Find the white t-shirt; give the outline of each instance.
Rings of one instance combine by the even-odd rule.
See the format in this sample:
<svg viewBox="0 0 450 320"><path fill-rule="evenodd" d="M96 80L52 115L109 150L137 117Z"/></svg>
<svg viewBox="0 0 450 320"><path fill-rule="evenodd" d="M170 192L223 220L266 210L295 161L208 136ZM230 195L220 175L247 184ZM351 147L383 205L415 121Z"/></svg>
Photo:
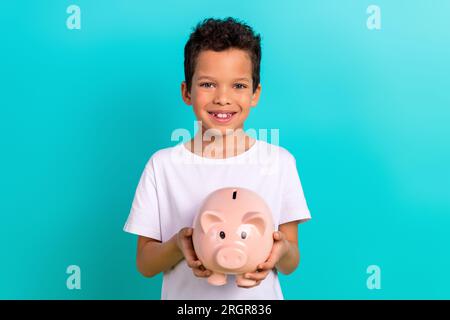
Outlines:
<svg viewBox="0 0 450 320"><path fill-rule="evenodd" d="M285 148L257 140L248 150L236 156L223 159L215 159L202 157L191 152L181 142L175 146L162 149L154 153L147 163L139 181L128 219L124 227L124 231L166 242L183 227L192 227L194 218L207 195L217 189L225 187L241 187L251 189L264 198L272 212L276 230L280 224L298 220L302 222L311 218L304 196L296 165L296 160ZM271 272L258 286L251 288L241 288L237 286L233 275L228 275L227 284L223 286L213 286L207 283L207 279L196 277L183 259L172 269L164 273L161 299L234 299L238 300L261 299L284 299L276 271Z"/></svg>

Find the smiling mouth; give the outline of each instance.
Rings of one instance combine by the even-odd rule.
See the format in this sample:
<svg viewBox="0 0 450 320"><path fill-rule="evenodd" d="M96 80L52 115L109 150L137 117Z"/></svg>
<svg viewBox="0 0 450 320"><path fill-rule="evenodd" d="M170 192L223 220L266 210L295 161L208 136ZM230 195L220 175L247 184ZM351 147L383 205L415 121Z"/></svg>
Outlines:
<svg viewBox="0 0 450 320"><path fill-rule="evenodd" d="M223 123L229 122L234 116L237 112L208 112L212 118L218 122Z"/></svg>

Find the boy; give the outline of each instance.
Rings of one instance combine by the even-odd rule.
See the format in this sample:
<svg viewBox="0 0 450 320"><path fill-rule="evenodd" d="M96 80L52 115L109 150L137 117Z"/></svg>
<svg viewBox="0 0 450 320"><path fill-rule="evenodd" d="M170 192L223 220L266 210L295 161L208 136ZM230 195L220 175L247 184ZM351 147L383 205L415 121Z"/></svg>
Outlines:
<svg viewBox="0 0 450 320"><path fill-rule="evenodd" d="M283 299L277 272L288 274L295 270L299 262L299 252L297 242L297 223L311 219L298 175L295 158L285 149L248 136L242 129L251 107L256 106L261 90L259 79L261 53L260 38L249 26L234 19L206 19L196 27L185 46L185 79L181 86L182 98L187 105L192 105L199 124L199 130L192 140L155 152L148 162L141 177L124 230L138 235L137 262L138 270L148 278L163 272L162 299ZM197 258L192 243L192 223L205 197L214 190L229 186L249 188L265 199L271 209L277 231L273 233L274 244L268 260L262 261L255 272L248 273L245 277L256 281L254 285L238 287L231 276L225 286L216 286L209 285L205 278L211 274ZM181 157L190 161L180 161Z"/></svg>

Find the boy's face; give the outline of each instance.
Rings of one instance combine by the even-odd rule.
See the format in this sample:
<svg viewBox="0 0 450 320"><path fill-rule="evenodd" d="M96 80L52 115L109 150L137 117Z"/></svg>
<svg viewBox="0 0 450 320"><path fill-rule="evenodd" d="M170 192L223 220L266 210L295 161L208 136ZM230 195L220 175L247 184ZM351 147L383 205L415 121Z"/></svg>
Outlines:
<svg viewBox="0 0 450 320"><path fill-rule="evenodd" d="M244 122L248 116L251 107L255 107L258 101L261 89L261 85L259 85L253 94L252 73L252 63L249 55L246 51L238 49L229 49L219 52L209 50L201 51L197 58L195 70L192 80L191 93L187 92L187 87L184 80L181 87L183 99L188 106L192 104L197 120L202 122L203 132L209 129L214 128L220 130L222 135L225 135L227 129L243 129Z"/></svg>

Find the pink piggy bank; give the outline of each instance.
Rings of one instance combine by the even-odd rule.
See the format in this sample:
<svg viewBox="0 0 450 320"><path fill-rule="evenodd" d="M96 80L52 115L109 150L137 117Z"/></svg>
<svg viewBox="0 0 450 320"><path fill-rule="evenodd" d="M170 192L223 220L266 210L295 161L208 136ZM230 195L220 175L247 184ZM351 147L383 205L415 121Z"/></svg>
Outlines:
<svg viewBox="0 0 450 320"><path fill-rule="evenodd" d="M259 264L265 262L269 256L273 245L273 236L274 228L271 211L266 203L257 193L245 188L221 188L208 195L194 220L193 243L196 254L205 267L213 272L207 279L210 284L218 286L226 284L228 274L235 274L237 285L249 286L255 284L254 280L244 278L244 272L255 272Z"/></svg>

